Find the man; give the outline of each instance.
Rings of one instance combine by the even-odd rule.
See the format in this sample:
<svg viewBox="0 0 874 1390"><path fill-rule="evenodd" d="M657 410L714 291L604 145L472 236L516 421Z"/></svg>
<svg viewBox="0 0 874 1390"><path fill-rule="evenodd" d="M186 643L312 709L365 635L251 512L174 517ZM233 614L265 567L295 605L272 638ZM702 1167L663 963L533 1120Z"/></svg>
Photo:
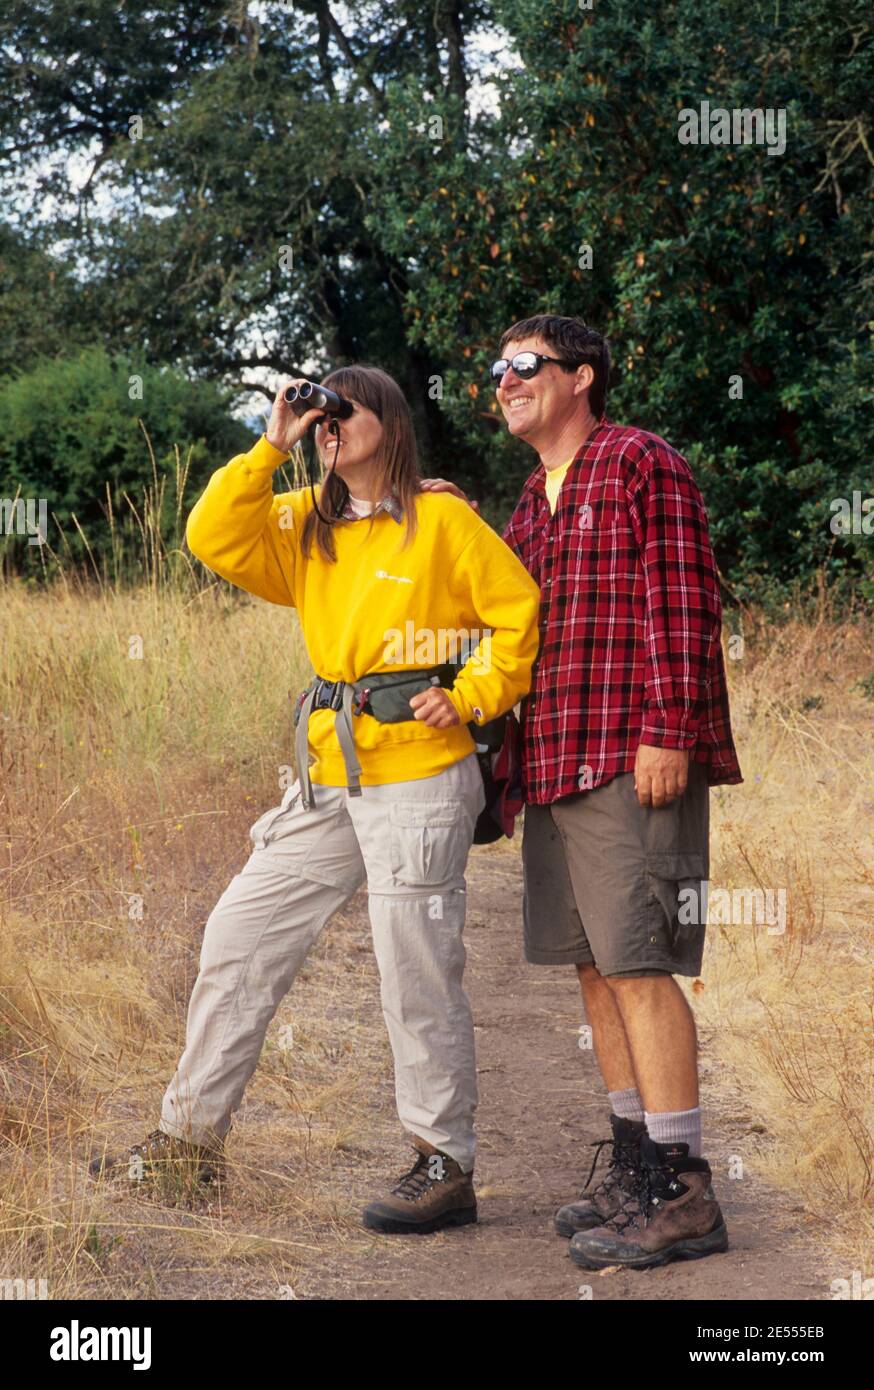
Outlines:
<svg viewBox="0 0 874 1390"><path fill-rule="evenodd" d="M604 1178L555 1215L556 1230L570 1239L570 1257L583 1268L644 1267L725 1250L728 1236L702 1152L694 1016L673 975L697 976L702 962L705 914L688 911L688 903L700 902L708 872L708 788L742 780L732 740L722 650L718 576L701 495L685 460L659 436L614 423L604 415L610 362L607 341L577 318L540 315L514 324L503 336L492 374L508 430L539 454L503 536L541 586L540 645L530 692L522 704L524 819L523 844L525 953L530 963L575 965L598 1063L612 1104L610 1154Z"/></svg>

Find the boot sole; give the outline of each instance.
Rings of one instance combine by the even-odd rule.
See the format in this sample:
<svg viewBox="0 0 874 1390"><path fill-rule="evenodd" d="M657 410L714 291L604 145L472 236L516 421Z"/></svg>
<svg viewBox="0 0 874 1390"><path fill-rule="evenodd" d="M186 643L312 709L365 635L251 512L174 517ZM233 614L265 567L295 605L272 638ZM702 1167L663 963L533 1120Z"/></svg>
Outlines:
<svg viewBox="0 0 874 1390"><path fill-rule="evenodd" d="M386 1234L430 1234L446 1228L454 1228L477 1222L477 1208L475 1207L457 1209L423 1222L413 1223L397 1218L379 1216L365 1212L363 1218L363 1224L367 1229Z"/></svg>
<svg viewBox="0 0 874 1390"><path fill-rule="evenodd" d="M725 1252L729 1246L726 1224L722 1222L705 1236L679 1241L659 1251L647 1252L631 1259L623 1259L616 1256L588 1254L574 1249L572 1244L569 1249L569 1256L575 1264L583 1268L597 1270L617 1265L622 1268L642 1269L662 1266L678 1259L694 1259L706 1257L711 1254Z"/></svg>

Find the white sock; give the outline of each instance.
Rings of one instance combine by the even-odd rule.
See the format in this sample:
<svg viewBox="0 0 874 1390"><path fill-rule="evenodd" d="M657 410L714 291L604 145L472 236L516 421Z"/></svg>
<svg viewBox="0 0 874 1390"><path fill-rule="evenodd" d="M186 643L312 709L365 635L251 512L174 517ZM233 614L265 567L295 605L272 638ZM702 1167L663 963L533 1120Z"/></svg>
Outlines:
<svg viewBox="0 0 874 1390"><path fill-rule="evenodd" d="M609 1099L613 1113L622 1118L635 1121L644 1121L644 1111L642 1101L637 1089L633 1087L618 1091L612 1091L608 1093Z"/></svg>
<svg viewBox="0 0 874 1390"><path fill-rule="evenodd" d="M678 1112L645 1113L645 1121L648 1135L656 1144L682 1143L689 1145L689 1157L701 1157L701 1115L700 1106L690 1110Z"/></svg>

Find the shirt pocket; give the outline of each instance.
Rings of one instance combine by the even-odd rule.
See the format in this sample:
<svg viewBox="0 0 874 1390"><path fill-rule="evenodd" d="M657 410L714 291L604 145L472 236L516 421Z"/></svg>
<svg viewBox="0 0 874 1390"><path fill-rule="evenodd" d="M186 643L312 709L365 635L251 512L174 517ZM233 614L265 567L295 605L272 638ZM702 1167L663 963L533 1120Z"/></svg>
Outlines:
<svg viewBox="0 0 874 1390"><path fill-rule="evenodd" d="M473 823L462 801L436 801L428 803L395 800L390 806L389 849L390 868L393 880L397 883L408 887L436 886L463 874L473 834Z"/></svg>

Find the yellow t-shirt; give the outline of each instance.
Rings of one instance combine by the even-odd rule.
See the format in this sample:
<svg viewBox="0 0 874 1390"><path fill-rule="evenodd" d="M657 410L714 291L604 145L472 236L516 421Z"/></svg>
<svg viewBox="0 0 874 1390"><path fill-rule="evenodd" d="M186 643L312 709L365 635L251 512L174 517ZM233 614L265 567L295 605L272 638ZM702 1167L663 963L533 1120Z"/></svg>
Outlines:
<svg viewBox="0 0 874 1390"><path fill-rule="evenodd" d="M288 457L262 437L251 449L216 471L189 516L186 533L189 548L209 568L237 586L274 603L297 608L308 653L315 671L327 680L354 681L369 672L410 670L439 664L459 653L440 649L466 633L478 640L477 649L457 676L449 695L462 723L443 729L413 720L383 724L365 712L352 721L364 786L434 775L469 754L475 747L466 723L483 723L512 708L527 692L539 641L539 590L534 580L500 536L462 500L448 493L422 492L415 495L418 531L410 547L403 546L407 528L384 511L375 517L372 532L353 524L335 527L336 564L325 561L315 543L308 558L301 551L298 537L312 502L309 488L274 495L272 473ZM346 772L330 709L314 710L308 729L314 784L346 785Z"/></svg>
<svg viewBox="0 0 874 1390"><path fill-rule="evenodd" d="M554 514L556 507L559 493L562 483L573 458L570 458L563 464L551 470L546 470L545 485L546 494L550 507L551 513Z"/></svg>

